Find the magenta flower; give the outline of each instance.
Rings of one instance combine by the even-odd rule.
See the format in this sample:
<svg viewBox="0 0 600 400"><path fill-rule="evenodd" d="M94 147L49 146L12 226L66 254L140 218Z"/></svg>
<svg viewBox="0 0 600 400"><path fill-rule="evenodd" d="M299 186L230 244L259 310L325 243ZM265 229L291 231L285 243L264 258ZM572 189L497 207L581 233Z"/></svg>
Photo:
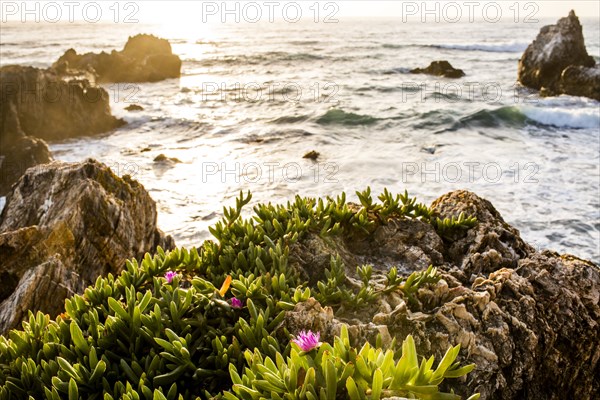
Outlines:
<svg viewBox="0 0 600 400"><path fill-rule="evenodd" d="M230 300L232 308L239 309L241 309L243 306L243 302L235 297Z"/></svg>
<svg viewBox="0 0 600 400"><path fill-rule="evenodd" d="M171 283L173 279L177 274L176 272L172 271L167 271L164 276L168 283Z"/></svg>
<svg viewBox="0 0 600 400"><path fill-rule="evenodd" d="M310 331L301 331L292 341L299 346L301 350L307 352L316 348L321 345L320 338L320 332L314 333Z"/></svg>

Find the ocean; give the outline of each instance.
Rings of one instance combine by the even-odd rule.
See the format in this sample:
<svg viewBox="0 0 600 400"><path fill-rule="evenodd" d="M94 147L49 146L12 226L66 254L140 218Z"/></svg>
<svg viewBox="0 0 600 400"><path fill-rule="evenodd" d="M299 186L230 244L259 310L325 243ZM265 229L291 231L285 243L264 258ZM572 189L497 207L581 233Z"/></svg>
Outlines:
<svg viewBox="0 0 600 400"><path fill-rule="evenodd" d="M110 165L117 174L130 174L144 185L158 204L158 227L172 235L179 246L199 246L211 236L207 228L221 218L223 206L233 206L240 190L253 192L252 204L263 202L283 203L297 196L329 196L345 191L355 200L354 191L370 186L376 194L385 188L397 192L407 191L427 204L448 191L466 188L491 201L507 222L519 229L524 239L539 249L553 249L600 263L600 102L569 96L545 98L517 84L517 65L522 53L543 25L555 23L557 18L543 19L536 23L490 22L447 24L404 22L396 18L346 18L332 24L303 21L299 23L219 24L210 27L201 23L185 25L90 23L39 24L8 22L1 26L0 65L17 64L47 67L70 47L80 52L121 49L130 34L151 33L167 38L183 61L182 77L155 83L103 85L110 94L112 112L129 123L110 133L49 144L56 160L77 161L92 157ZM467 74L461 80L409 74L411 68L426 67L433 60L446 60ZM600 25L597 19L581 18L588 52L600 62ZM181 162L154 162L160 153ZM145 110L131 113L124 108L135 102ZM315 162L302 156L313 150L321 154Z"/></svg>

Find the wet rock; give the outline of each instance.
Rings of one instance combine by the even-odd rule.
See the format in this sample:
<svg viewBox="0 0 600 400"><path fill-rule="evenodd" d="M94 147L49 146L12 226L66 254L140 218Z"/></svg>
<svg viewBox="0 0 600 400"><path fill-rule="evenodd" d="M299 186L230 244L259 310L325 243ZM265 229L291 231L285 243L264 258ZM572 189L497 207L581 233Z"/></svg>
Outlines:
<svg viewBox="0 0 600 400"><path fill-rule="evenodd" d="M559 89L561 93L563 93L575 96L582 96L594 99L600 101L600 68L598 65L594 68L588 68L580 66L573 66L571 65L563 70L559 84Z"/></svg>
<svg viewBox="0 0 600 400"><path fill-rule="evenodd" d="M167 157L167 156L163 154L159 154L159 155L155 157L153 161L156 163L173 164L181 163L181 159L180 161L178 158L171 157L173 158Z"/></svg>
<svg viewBox="0 0 600 400"><path fill-rule="evenodd" d="M592 86L596 88L600 87L600 75L595 71L588 71L587 68L594 67L595 61L587 52L580 22L573 9L568 16L559 20L556 25L550 25L543 27L534 42L526 49L519 62L518 69L518 79L525 86L543 91L547 95L569 94L576 95L585 95L594 98L600 97L600 92L587 88L583 88L579 86L585 82L591 82ZM565 74L564 72L569 66L578 67L586 67L572 69Z"/></svg>
<svg viewBox="0 0 600 400"><path fill-rule="evenodd" d="M97 276L121 271L127 259L134 258L141 259L146 252L154 252L157 246L169 249L175 247L172 238L163 234L156 226L156 206L142 185L127 176L119 178L106 166L93 160L74 164L54 162L28 170L8 196L0 218L0 273L2 283L0 293L0 333L17 326L29 310L38 310L55 315L64 308L64 299L94 282Z"/></svg>
<svg viewBox="0 0 600 400"><path fill-rule="evenodd" d="M600 391L600 268L591 262L547 251L540 253L522 240L517 229L507 224L490 202L466 191L456 191L440 197L432 205L434 212L442 218L456 216L463 212L478 218L478 225L464 232L442 238L425 222L397 218L384 225L379 224L369 234L357 235L349 231L326 240L310 233L290 248L290 265L312 280L319 277L331 256L340 255L346 267L347 287L356 287L356 265L371 264L374 268L373 283L375 287L385 280L385 273L393 264L406 273L432 263L437 267L441 278L437 284L421 287L409 302L401 293L380 294L372 306L352 311L323 307L312 298L288 313L285 326L292 332L307 329L320 330L326 338L338 332L342 323L348 324L351 338L356 343L365 338L373 340L378 334L401 341L409 334L413 335L420 354L434 354L438 360L451 345L461 344L461 361L475 363L477 368L462 381L444 383L458 394L465 395L480 391L482 399L522 399L599 398Z"/></svg>
<svg viewBox="0 0 600 400"><path fill-rule="evenodd" d="M0 67L0 90L1 106L0 137L16 135L26 135L47 140L62 139L106 132L123 125L124 121L111 116L108 93L102 88L91 85L87 80L78 80L64 81L51 69L45 70L32 67L12 66Z"/></svg>
<svg viewBox="0 0 600 400"><path fill-rule="evenodd" d="M70 49L54 63L53 67L58 70L67 73L71 71L89 71L95 74L99 82L154 82L170 78L176 78L180 76L181 62L180 58L172 53L171 47L168 41L152 35L140 34L129 38L123 50L119 51L114 50L110 53L105 52L78 54L74 49Z"/></svg>
<svg viewBox="0 0 600 400"><path fill-rule="evenodd" d="M444 60L445 61L433 61L428 67L424 68L416 68L409 71L414 74L425 74L444 77L449 78L459 78L465 76L464 70L454 68L449 62Z"/></svg>
<svg viewBox="0 0 600 400"><path fill-rule="evenodd" d="M303 156L304 159L309 159L315 161L319 158L320 154L319 152L313 150L311 151L310 151Z"/></svg>
<svg viewBox="0 0 600 400"><path fill-rule="evenodd" d="M125 107L125 110L130 111L141 111L145 109L141 106L136 104L132 104Z"/></svg>

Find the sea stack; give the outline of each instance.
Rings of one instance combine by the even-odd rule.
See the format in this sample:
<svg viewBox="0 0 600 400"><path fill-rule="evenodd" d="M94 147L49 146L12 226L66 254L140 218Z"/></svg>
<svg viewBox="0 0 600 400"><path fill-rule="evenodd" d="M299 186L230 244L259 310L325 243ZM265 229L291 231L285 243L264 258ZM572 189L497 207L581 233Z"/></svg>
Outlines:
<svg viewBox="0 0 600 400"><path fill-rule="evenodd" d="M600 100L600 72L593 57L587 54L581 24L573 9L568 16L559 20L556 25L550 25L543 27L534 42L530 44L519 61L518 70L518 76L519 82L528 87L540 90L546 95L555 95L566 94L578 96L584 96Z"/></svg>

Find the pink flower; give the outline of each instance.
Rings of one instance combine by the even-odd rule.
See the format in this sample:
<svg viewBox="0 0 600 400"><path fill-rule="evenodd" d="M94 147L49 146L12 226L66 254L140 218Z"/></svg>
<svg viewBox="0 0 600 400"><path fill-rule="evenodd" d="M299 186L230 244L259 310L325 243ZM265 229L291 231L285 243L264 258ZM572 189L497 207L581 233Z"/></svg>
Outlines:
<svg viewBox="0 0 600 400"><path fill-rule="evenodd" d="M243 302L235 297L230 300L232 308L239 309L241 309L243 306Z"/></svg>
<svg viewBox="0 0 600 400"><path fill-rule="evenodd" d="M316 348L322 344L319 342L320 336L320 332L314 333L310 331L301 331L292 341L299 346L301 350L307 352Z"/></svg>
<svg viewBox="0 0 600 400"><path fill-rule="evenodd" d="M174 277L177 276L177 273L173 271L167 271L164 276L168 283L171 283Z"/></svg>

